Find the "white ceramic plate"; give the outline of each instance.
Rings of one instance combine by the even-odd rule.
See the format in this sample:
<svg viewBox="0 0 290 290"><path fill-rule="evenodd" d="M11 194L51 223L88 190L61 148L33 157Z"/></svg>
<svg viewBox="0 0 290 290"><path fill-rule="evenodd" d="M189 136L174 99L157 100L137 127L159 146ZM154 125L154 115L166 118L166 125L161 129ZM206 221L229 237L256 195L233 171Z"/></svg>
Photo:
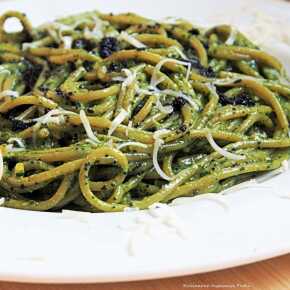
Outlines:
<svg viewBox="0 0 290 290"><path fill-rule="evenodd" d="M227 206L222 203L208 200L199 200L172 207L183 225L185 236L179 234L172 228L155 219L153 225L145 227L139 220L149 218L148 212L89 214L80 213L76 215L51 213L42 213L0 208L1 232L0 245L1 249L0 270L0 279L12 281L43 282L94 282L138 280L183 275L215 270L256 261L290 252L290 198L284 198L280 195L290 195L289 184L290 170L273 178L265 183L263 187L247 189L227 195L223 200ZM270 11L280 18L284 15L290 17L290 5L279 1L250 2L225 0L214 1L206 0L200 1L180 0L176 1L150 0L143 1L129 0L112 1L64 0L36 1L23 0L16 2L6 1L0 3L1 13L9 9L18 9L26 12L36 25L59 16L91 9L97 9L107 12L133 11L150 17L161 18L169 15L183 17L193 21L214 22L212 15L219 14L220 20L229 21L229 15L239 15L233 18L236 23L250 21L251 13L247 9L259 7L260 10ZM287 60L287 48L276 43L274 53ZM127 252L133 248L133 253Z"/></svg>

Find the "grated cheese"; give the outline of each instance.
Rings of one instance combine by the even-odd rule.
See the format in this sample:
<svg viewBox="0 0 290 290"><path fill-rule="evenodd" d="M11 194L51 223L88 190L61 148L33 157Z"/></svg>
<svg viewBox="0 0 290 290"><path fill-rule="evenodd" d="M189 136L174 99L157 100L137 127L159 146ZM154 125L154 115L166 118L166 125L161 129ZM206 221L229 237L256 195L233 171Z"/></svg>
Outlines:
<svg viewBox="0 0 290 290"><path fill-rule="evenodd" d="M128 125L126 129L126 133L125 131L126 135L127 138L129 134L129 129L131 129L133 125L133 123L131 119L128 123Z"/></svg>
<svg viewBox="0 0 290 290"><path fill-rule="evenodd" d="M230 159L237 160L242 160L246 158L245 156L232 153L227 151L218 145L214 140L210 132L206 136L207 139L212 148L217 152L223 156Z"/></svg>
<svg viewBox="0 0 290 290"><path fill-rule="evenodd" d="M16 117L15 118L15 119L20 120L22 120L32 113L36 108L36 106L32 106L30 107Z"/></svg>
<svg viewBox="0 0 290 290"><path fill-rule="evenodd" d="M71 49L72 47L73 38L70 36L66 36L62 37L62 40L64 44L64 48L67 49Z"/></svg>
<svg viewBox="0 0 290 290"><path fill-rule="evenodd" d="M151 79L150 83L150 87L155 88L160 82L157 77L157 74L165 63L170 62L175 63L181 65L187 66L186 80L188 80L190 75L191 68L191 64L190 62L186 62L170 58L164 58L159 63L158 62L154 68Z"/></svg>
<svg viewBox="0 0 290 290"><path fill-rule="evenodd" d="M233 27L231 27L231 31L230 34L225 43L227 45L233 45L236 39L237 33L238 33L237 29L236 29Z"/></svg>
<svg viewBox="0 0 290 290"><path fill-rule="evenodd" d="M124 212L131 214L133 218L124 224L123 223L119 225L119 228L128 232L129 232L129 236L127 246L127 251L130 256L134 256L138 253L138 249L137 245L140 243L141 245L145 241L155 237L155 235L174 234L183 239L187 239L189 236L189 232L186 224L176 213L174 209L165 204L159 203L154 203L149 207L147 211L139 213L139 208L125 208Z"/></svg>
<svg viewBox="0 0 290 290"><path fill-rule="evenodd" d="M7 145L7 148L9 152L16 151L20 151L25 150L25 146L22 140L22 139L14 137L13 138L9 138L6 142L11 144ZM13 143L17 143L18 147L19 148L15 148L13 145Z"/></svg>
<svg viewBox="0 0 290 290"><path fill-rule="evenodd" d="M114 119L112 122L108 132L108 136L111 136L116 129L128 116L129 115L127 111L122 108L120 112Z"/></svg>
<svg viewBox="0 0 290 290"><path fill-rule="evenodd" d="M3 90L5 91L0 92L0 99L4 98L5 97L13 97L15 98L19 97L19 93L17 91L7 90Z"/></svg>
<svg viewBox="0 0 290 290"><path fill-rule="evenodd" d="M122 72L124 72L126 76L126 77L123 81L122 85L122 89L126 89L129 86L135 81L136 77L136 71L132 72L128 69L122 69Z"/></svg>
<svg viewBox="0 0 290 290"><path fill-rule="evenodd" d="M180 56L183 60L188 60L188 57L182 52L180 48L176 46L175 46L170 47L175 50Z"/></svg>
<svg viewBox="0 0 290 290"><path fill-rule="evenodd" d="M168 89L160 91L160 93L173 96L182 98L188 102L194 109L198 111L199 109L199 107L197 103L191 98L183 93L179 91L180 92L176 92L172 90Z"/></svg>
<svg viewBox="0 0 290 290"><path fill-rule="evenodd" d="M147 46L138 40L133 36L128 34L127 32L123 31L122 31L119 37L119 40L123 40L127 42L136 48L146 48Z"/></svg>
<svg viewBox="0 0 290 290"><path fill-rule="evenodd" d="M176 232L179 236L183 238L187 238L188 234L184 223L177 215L173 209L173 208L163 203L155 203L150 206L149 205L148 211L151 216L158 219L159 222L170 227L174 228Z"/></svg>
<svg viewBox="0 0 290 290"><path fill-rule="evenodd" d="M0 206L3 206L5 202L5 198L3 197L1 197L0 200Z"/></svg>
<svg viewBox="0 0 290 290"><path fill-rule="evenodd" d="M156 97L156 105L159 111L166 114L169 114L173 112L173 107L169 105L164 107L160 101L160 91L157 89L150 88L152 89L150 90L138 89L137 92L138 93L140 94L153 95Z"/></svg>
<svg viewBox="0 0 290 290"><path fill-rule="evenodd" d="M50 110L49 112L42 116L41 117L32 119L32 121L36 121L39 124L45 124L49 123L62 124L65 122L64 115L77 115L77 114L71 111L69 111L61 109L52 109L54 110Z"/></svg>
<svg viewBox="0 0 290 290"><path fill-rule="evenodd" d="M153 155L153 164L156 171L159 175L161 177L164 179L169 181L173 179L173 178L166 175L160 167L158 161L158 152L161 145L165 143L164 142L161 138L162 135L167 133L171 131L166 129L160 129L162 130L155 131L153 135L154 140Z"/></svg>
<svg viewBox="0 0 290 290"><path fill-rule="evenodd" d="M99 139L95 136L92 130L91 126L87 117L84 110L80 110L80 111L79 115L84 128L86 133L88 137L92 142L96 144L100 143Z"/></svg>

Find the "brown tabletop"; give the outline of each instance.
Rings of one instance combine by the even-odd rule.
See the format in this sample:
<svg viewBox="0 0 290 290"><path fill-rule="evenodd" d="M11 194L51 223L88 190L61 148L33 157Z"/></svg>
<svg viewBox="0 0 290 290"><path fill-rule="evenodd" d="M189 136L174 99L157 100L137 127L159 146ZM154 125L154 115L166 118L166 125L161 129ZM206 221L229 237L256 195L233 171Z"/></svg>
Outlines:
<svg viewBox="0 0 290 290"><path fill-rule="evenodd" d="M0 282L0 290L96 290L100 289L105 290L159 290L200 289L237 289L280 290L290 290L290 254L288 255L272 259L266 261L229 269L221 271L175 278L136 282L120 283L72 285L48 285L32 284L12 283Z"/></svg>

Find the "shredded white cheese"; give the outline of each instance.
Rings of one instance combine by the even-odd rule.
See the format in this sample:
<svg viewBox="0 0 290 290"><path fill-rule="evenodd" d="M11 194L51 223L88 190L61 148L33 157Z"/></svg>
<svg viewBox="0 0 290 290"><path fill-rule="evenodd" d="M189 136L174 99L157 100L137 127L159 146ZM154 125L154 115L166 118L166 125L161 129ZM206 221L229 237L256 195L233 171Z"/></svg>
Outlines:
<svg viewBox="0 0 290 290"><path fill-rule="evenodd" d="M183 238L187 238L188 235L185 224L177 215L173 209L173 208L163 203L154 203L153 205L149 206L148 211L151 216L158 219L159 222L170 227L174 228L176 232L179 236Z"/></svg>
<svg viewBox="0 0 290 290"><path fill-rule="evenodd" d="M185 100L197 111L199 110L199 106L198 105L193 99L181 92L180 91L178 92L168 89L164 90L160 90L160 93L173 96L183 98Z"/></svg>
<svg viewBox="0 0 290 290"><path fill-rule="evenodd" d="M128 137L129 133L129 129L131 129L133 125L133 123L131 119L128 123L128 125L126 129L126 137Z"/></svg>
<svg viewBox="0 0 290 290"><path fill-rule="evenodd" d="M138 88L137 93L141 94L152 95L156 96L156 103L157 107L161 112L169 114L173 111L173 107L171 106L163 106L160 101L160 95L165 94L163 95L168 95L178 97L180 97L184 99L197 111L199 110L199 105L191 98L180 91L177 92L169 89L161 90L160 90L156 88L150 88L150 90L139 89Z"/></svg>
<svg viewBox="0 0 290 290"><path fill-rule="evenodd" d="M155 88L156 88L157 84L160 83L160 82L157 75L160 70L164 64L168 62L175 63L180 65L187 66L186 80L188 80L190 75L191 67L191 63L169 58L163 58L159 63L158 62L154 68L151 79L150 83L150 87Z"/></svg>
<svg viewBox="0 0 290 290"><path fill-rule="evenodd" d="M4 205L5 201L5 199L6 198L2 197L0 199L0 206Z"/></svg>
<svg viewBox="0 0 290 290"><path fill-rule="evenodd" d="M8 70L3 68L0 68L0 74L5 74L9 75L12 73Z"/></svg>
<svg viewBox="0 0 290 290"><path fill-rule="evenodd" d="M87 39L91 39L93 38L99 40L103 38L104 36L104 35L101 29L98 29L98 28L97 24L94 29L91 32L88 27L85 27L84 32L84 37Z"/></svg>
<svg viewBox="0 0 290 290"><path fill-rule="evenodd" d="M116 129L128 116L129 115L127 111L122 108L120 112L114 119L112 122L108 132L108 136L111 136Z"/></svg>
<svg viewBox="0 0 290 290"><path fill-rule="evenodd" d="M32 121L35 121L40 124L45 124L49 123L62 124L65 122L64 116L67 115L77 115L76 113L62 109L52 109L54 110L50 110L49 112L42 116L41 117L32 119Z"/></svg>
<svg viewBox="0 0 290 290"><path fill-rule="evenodd" d="M22 120L32 113L36 108L36 106L32 106L30 107L16 117L15 118L15 119L20 120Z"/></svg>
<svg viewBox="0 0 290 290"><path fill-rule="evenodd" d="M136 77L136 71L132 72L128 69L122 69L122 72L124 72L126 76L126 77L123 82L122 85L122 89L126 89L128 87L135 81Z"/></svg>
<svg viewBox="0 0 290 290"><path fill-rule="evenodd" d="M97 39L100 39L104 37L103 30L104 23L99 17L95 16L93 18L95 25L91 33L92 36Z"/></svg>
<svg viewBox="0 0 290 290"><path fill-rule="evenodd" d="M231 27L231 31L229 36L225 43L227 45L233 45L236 39L237 33L238 33L237 29L236 29L233 27Z"/></svg>
<svg viewBox="0 0 290 290"><path fill-rule="evenodd" d="M39 41L34 41L36 42L27 43L23 43L22 46L22 50L25 51L31 48L37 48L39 45Z"/></svg>
<svg viewBox="0 0 290 290"><path fill-rule="evenodd" d="M63 41L63 35L62 35L64 31L69 31L74 29L74 26L71 26L56 22L48 22L40 26L40 28L45 29L48 33L53 39L56 43L59 43Z"/></svg>
<svg viewBox="0 0 290 290"><path fill-rule="evenodd" d="M70 36L66 36L62 37L62 40L64 44L64 48L67 49L71 49L73 40L74 39Z"/></svg>
<svg viewBox="0 0 290 290"><path fill-rule="evenodd" d="M19 93L16 91L9 90L5 90L1 92L0 93L0 100L5 97L12 97L16 98L19 97Z"/></svg>
<svg viewBox="0 0 290 290"><path fill-rule="evenodd" d="M166 114L171 114L173 111L173 107L169 105L167 106L163 106L160 100L160 99L159 95L156 95L156 105L159 111Z"/></svg>
<svg viewBox="0 0 290 290"><path fill-rule="evenodd" d="M127 32L123 31L122 31L119 37L119 40L123 40L127 42L133 46L133 47L140 48L146 48L147 46L138 40L133 36L128 34Z"/></svg>
<svg viewBox="0 0 290 290"><path fill-rule="evenodd" d="M10 152L16 151L20 151L25 150L25 146L22 140L22 139L14 137L13 138L9 138L6 142L10 144L6 146L7 150ZM14 144L12 143L16 143L18 147L14 147Z"/></svg>
<svg viewBox="0 0 290 290"><path fill-rule="evenodd" d="M159 175L161 177L164 179L169 181L173 179L173 178L166 175L160 167L158 161L158 152L161 145L165 143L164 142L162 139L162 135L166 134L166 133L170 132L170 130L162 129L161 130L155 131L153 135L154 141L155 139L153 150L153 164L156 171Z"/></svg>
<svg viewBox="0 0 290 290"><path fill-rule="evenodd" d="M128 255L135 256L138 252L138 244L141 244L147 241L151 238L162 235L171 234L177 235L180 239L187 239L189 236L189 232L186 224L176 213L174 209L165 204L157 203L151 205L147 211L140 213L138 208L125 208L124 212L131 214L133 218L129 220L126 224L120 224L119 228L128 232L129 232L128 244L127 245Z"/></svg>
<svg viewBox="0 0 290 290"><path fill-rule="evenodd" d="M188 57L183 53L185 52L182 52L180 48L176 46L172 46L171 48L175 50L183 60L188 60Z"/></svg>
<svg viewBox="0 0 290 290"><path fill-rule="evenodd" d="M84 128L87 135L89 139L93 142L97 144L100 143L99 139L95 136L92 130L91 126L84 110L80 110L80 114L79 115Z"/></svg>
<svg viewBox="0 0 290 290"><path fill-rule="evenodd" d="M159 111L166 114L169 114L173 112L173 107L171 105L163 106L160 100L160 95L162 91L161 91L156 88L150 88L150 90L138 89L137 92L138 93L140 94L153 95L156 97L156 105Z"/></svg>
<svg viewBox="0 0 290 290"><path fill-rule="evenodd" d="M245 156L232 153L227 151L218 145L214 140L210 132L206 136L207 139L212 148L220 154L225 157L230 159L237 160L242 160L246 158Z"/></svg>

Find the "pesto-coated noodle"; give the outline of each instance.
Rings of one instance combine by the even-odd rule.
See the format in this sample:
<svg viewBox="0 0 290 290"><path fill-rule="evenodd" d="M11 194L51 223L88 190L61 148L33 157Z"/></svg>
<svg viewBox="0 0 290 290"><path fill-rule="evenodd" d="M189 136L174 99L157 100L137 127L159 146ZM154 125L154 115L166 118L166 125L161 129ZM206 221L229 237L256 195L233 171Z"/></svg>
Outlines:
<svg viewBox="0 0 290 290"><path fill-rule="evenodd" d="M154 21L131 13L117 15L100 13L95 11L67 17L34 28L24 13L9 11L0 16L0 195L5 198L3 206L33 210L59 210L65 208L95 212L104 211L121 211L127 207L146 208L156 202L169 202L175 198L183 196L192 196L209 192L218 192L260 174L280 167L283 161L288 159L289 146L290 86L285 84L286 78L283 66L276 58L262 51L241 33L225 24L208 29L197 27L183 20L171 24ZM6 20L12 17L18 18L23 28L19 33L9 33L4 29Z"/></svg>

